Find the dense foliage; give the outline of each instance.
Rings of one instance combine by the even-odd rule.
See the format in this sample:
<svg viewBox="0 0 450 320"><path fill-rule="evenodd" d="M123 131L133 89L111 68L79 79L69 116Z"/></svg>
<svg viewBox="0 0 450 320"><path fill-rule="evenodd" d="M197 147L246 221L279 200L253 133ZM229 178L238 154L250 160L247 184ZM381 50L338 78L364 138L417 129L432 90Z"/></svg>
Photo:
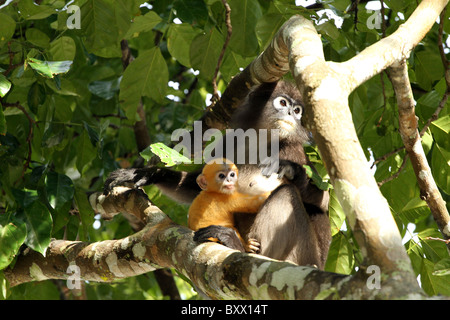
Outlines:
<svg viewBox="0 0 450 320"><path fill-rule="evenodd" d="M101 190L104 180L113 169L132 166L139 156L133 126L138 119L137 107L142 102L152 143L161 142L169 145L172 132L178 128L189 128L203 113L213 92L212 81L227 34L224 4L219 0L158 0L145 2L137 0L12 0L0 6L0 270L11 264L23 244L43 254L52 238L94 242L107 239L119 239L133 232L125 218L118 216L107 222L98 220L88 202L87 193ZM398 115L393 89L387 76L384 72L356 89L349 100L355 126L370 166L374 160L389 155L373 166L376 180L382 182L381 191L388 201L423 289L429 294L450 294L450 258L444 242L431 239L441 237L428 207L422 200L410 162L402 166L405 155L398 129ZM232 36L224 54L218 79L219 91L223 92L230 80L262 51L284 21L294 14L302 14L312 19L322 36L326 60L345 61L398 28L418 5L414 0L385 0L384 19L366 7L366 0L355 7L350 0L326 1L307 9L295 5L294 0L228 0L231 10ZM416 112L421 130L435 112L448 89L444 77L445 68L439 50L439 25L435 24L432 30L415 50L407 62L417 105ZM436 182L445 200L450 198L450 110L447 102L437 118L424 133L423 145ZM326 270L346 274L354 273L360 261L359 251L351 231L345 228L345 216L334 197L329 210L333 237ZM88 299L162 299L162 294L152 273L111 284L87 283L86 293ZM36 299L41 298L59 298L63 282L27 283L9 291L0 271L0 297ZM153 202L178 223L186 224L187 206L178 205L161 195L157 189L150 187L146 189ZM124 71L121 44L124 38L136 58ZM188 284L173 272L183 298L196 297ZM307 148L325 180L326 172L314 147ZM444 52L448 55L449 49L446 44L450 28L447 14L442 34ZM335 14L331 20L323 8ZM383 181L398 172L398 176L390 181Z"/></svg>

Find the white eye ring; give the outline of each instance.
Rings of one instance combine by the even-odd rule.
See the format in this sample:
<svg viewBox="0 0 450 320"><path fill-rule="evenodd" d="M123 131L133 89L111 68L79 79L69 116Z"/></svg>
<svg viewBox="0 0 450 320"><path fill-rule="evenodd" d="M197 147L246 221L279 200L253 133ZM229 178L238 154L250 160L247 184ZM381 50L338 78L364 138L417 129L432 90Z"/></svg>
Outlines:
<svg viewBox="0 0 450 320"><path fill-rule="evenodd" d="M276 109L280 109L288 107L291 105L288 99L282 96L278 96L280 97L276 97L273 101L273 104Z"/></svg>
<svg viewBox="0 0 450 320"><path fill-rule="evenodd" d="M298 119L300 119L302 116L303 109L302 107L297 105L293 107L294 117Z"/></svg>

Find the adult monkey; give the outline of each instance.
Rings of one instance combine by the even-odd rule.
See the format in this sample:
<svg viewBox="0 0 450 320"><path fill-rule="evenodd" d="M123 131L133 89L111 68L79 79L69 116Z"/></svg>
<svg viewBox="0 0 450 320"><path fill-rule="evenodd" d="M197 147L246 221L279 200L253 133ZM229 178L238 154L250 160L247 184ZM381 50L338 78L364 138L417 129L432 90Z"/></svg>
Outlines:
<svg viewBox="0 0 450 320"><path fill-rule="evenodd" d="M309 140L308 133L301 124L303 108L300 94L293 84L283 81L264 83L252 90L242 102L232 120L232 128L245 130L253 128L258 133L260 129L279 130L279 147L280 171L268 177L263 174L259 164L240 163L234 159L230 159L237 164L240 173L239 191L243 193L256 194L270 191L272 192L256 216L236 214L235 218L237 227L244 239L254 238L261 243L260 254L276 259L292 261L300 265L314 265L321 269L324 267L331 239L330 227L327 213L329 197L328 193L315 186L306 174L302 165L306 164L313 167L303 149L303 144ZM158 186L162 191L178 201L190 203L200 191L196 181L199 172L190 173L173 171L163 168L147 167L149 168L121 169L113 172L105 182L104 192L108 193L114 186L133 183L136 187L151 184ZM232 247L232 243L236 241L237 236L233 229L220 226L212 226L196 231L195 240L204 241L209 238L215 238L225 245ZM247 144L242 149L236 150L235 155L245 149L247 157L251 146ZM269 139L266 145L259 145L258 148L266 148L266 155L271 148Z"/></svg>

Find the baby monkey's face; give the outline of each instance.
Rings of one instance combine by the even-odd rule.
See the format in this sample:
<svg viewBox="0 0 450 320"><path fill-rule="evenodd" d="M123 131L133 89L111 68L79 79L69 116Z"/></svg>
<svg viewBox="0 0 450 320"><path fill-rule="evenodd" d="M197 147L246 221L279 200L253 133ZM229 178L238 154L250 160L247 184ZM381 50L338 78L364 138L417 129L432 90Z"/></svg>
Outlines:
<svg viewBox="0 0 450 320"><path fill-rule="evenodd" d="M228 168L228 169L224 170L220 170L220 171L216 173L216 177L215 179L216 183L219 188L220 192L227 194L229 194L233 193L236 189L237 178L238 176L236 171Z"/></svg>

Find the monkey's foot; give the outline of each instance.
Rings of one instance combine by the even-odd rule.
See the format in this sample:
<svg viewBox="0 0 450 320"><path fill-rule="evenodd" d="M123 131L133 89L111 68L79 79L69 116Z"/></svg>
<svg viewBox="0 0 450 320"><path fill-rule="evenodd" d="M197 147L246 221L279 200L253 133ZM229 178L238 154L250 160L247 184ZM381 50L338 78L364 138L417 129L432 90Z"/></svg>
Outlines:
<svg viewBox="0 0 450 320"><path fill-rule="evenodd" d="M260 251L260 244L256 239L250 238L247 242L246 252L251 253L259 253Z"/></svg>
<svg viewBox="0 0 450 320"><path fill-rule="evenodd" d="M210 237L214 239L214 242L218 242L230 248L238 250L244 253L244 248L240 240L237 235L235 230L225 227L218 225L212 225L207 227L199 229L200 230L195 231L193 240L200 243L210 241Z"/></svg>

